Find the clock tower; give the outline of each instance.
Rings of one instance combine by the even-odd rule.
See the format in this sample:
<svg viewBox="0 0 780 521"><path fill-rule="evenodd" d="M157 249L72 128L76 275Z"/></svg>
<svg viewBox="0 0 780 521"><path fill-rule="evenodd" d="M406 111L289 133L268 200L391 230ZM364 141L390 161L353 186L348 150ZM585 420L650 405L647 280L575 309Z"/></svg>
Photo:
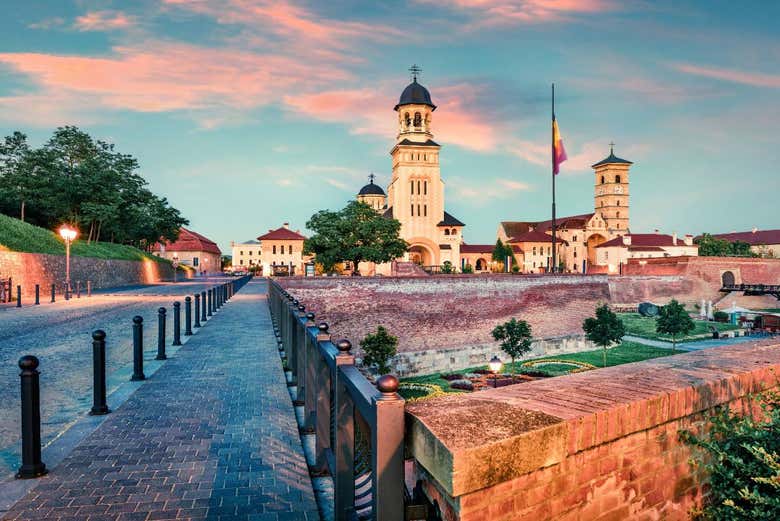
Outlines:
<svg viewBox="0 0 780 521"><path fill-rule="evenodd" d="M610 156L593 165L595 176L595 213L600 214L605 223L610 236L628 233L630 229L629 212L629 172L632 162L618 157L614 155L614 143L610 143Z"/></svg>

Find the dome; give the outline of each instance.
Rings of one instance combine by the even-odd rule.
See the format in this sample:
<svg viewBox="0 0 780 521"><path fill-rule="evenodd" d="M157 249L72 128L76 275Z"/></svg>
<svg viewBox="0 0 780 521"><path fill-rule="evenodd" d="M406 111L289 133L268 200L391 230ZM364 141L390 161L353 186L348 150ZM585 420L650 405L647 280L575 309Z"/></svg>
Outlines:
<svg viewBox="0 0 780 521"><path fill-rule="evenodd" d="M429 91L423 86L417 82L416 78L403 90L398 103L393 109L397 111L400 106L411 104L421 104L430 106L434 111L436 107L432 102Z"/></svg>
<svg viewBox="0 0 780 521"><path fill-rule="evenodd" d="M373 195L380 196L384 196L386 195L383 189L379 186L373 183L373 179L369 184L365 185L359 192L359 196Z"/></svg>

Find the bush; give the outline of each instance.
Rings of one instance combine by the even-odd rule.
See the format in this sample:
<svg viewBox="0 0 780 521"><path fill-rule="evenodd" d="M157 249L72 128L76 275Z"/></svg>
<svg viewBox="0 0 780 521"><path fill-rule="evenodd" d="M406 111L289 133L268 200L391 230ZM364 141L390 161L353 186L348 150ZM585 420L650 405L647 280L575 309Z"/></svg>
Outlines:
<svg viewBox="0 0 780 521"><path fill-rule="evenodd" d="M455 273L455 269L450 261L445 261L442 265L440 271L441 274L451 274Z"/></svg>
<svg viewBox="0 0 780 521"><path fill-rule="evenodd" d="M714 312L713 315L714 320L718 322L728 322L729 318L729 317L728 313L719 310Z"/></svg>
<svg viewBox="0 0 780 521"><path fill-rule="evenodd" d="M391 372L388 363L391 358L395 355L398 341L397 337L390 335L386 329L382 326L378 326L376 333L367 335L359 344L364 353L363 362L366 366L375 368L379 374L383 375Z"/></svg>
<svg viewBox="0 0 780 521"><path fill-rule="evenodd" d="M704 519L738 521L780 519L780 408L780 396L776 393L765 393L757 398L764 414L762 419L757 419L749 415L741 416L733 413L726 407L717 410L710 420L710 429L704 434L697 436L688 431L680 431L681 440L695 448L695 464L704 469L709 477L709 492L702 512Z"/></svg>
<svg viewBox="0 0 780 521"><path fill-rule="evenodd" d="M445 380L450 381L461 379L463 378L463 375L458 373L442 373L441 378Z"/></svg>
<svg viewBox="0 0 780 521"><path fill-rule="evenodd" d="M465 379L460 380L455 380L450 383L450 387L454 389L470 391L473 391L474 387L472 381Z"/></svg>
<svg viewBox="0 0 780 521"><path fill-rule="evenodd" d="M473 268L470 264L467 264L463 267L462 272L462 273L467 274L472 274L474 273L474 269Z"/></svg>
<svg viewBox="0 0 780 521"><path fill-rule="evenodd" d="M513 265L511 269L512 273L519 273L520 271L520 270L519 266L515 265Z"/></svg>

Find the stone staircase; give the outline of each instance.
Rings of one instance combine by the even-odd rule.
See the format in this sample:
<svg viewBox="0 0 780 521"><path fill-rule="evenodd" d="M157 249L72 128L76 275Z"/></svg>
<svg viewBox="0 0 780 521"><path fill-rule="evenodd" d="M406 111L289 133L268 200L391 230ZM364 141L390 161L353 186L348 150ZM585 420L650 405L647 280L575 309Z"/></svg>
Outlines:
<svg viewBox="0 0 780 521"><path fill-rule="evenodd" d="M407 277L424 277L429 276L420 266L412 262L395 262L393 268L392 276Z"/></svg>

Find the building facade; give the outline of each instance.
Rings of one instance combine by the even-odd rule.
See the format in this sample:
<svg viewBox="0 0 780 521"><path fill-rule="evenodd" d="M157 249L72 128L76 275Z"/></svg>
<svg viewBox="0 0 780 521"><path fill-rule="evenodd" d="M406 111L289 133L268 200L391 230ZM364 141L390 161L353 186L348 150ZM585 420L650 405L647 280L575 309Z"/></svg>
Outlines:
<svg viewBox="0 0 780 521"><path fill-rule="evenodd" d="M780 230L763 230L753 229L752 231L742 232L735 232L720 234L713 234L713 237L731 242L743 242L749 244L752 252L762 257L776 258L780 258Z"/></svg>
<svg viewBox="0 0 780 521"><path fill-rule="evenodd" d="M232 267L234 271L246 271L253 267L261 265L261 243L255 239L238 243L231 241L232 259Z"/></svg>
<svg viewBox="0 0 780 521"><path fill-rule="evenodd" d="M643 259L665 257L698 256L698 246L694 244L692 235L686 235L681 239L675 234L670 235L657 233L650 234L625 234L597 246L597 265L605 268L605 273L621 273L623 266L627 264L629 259Z"/></svg>
<svg viewBox="0 0 780 521"><path fill-rule="evenodd" d="M285 223L280 228L270 230L256 239L260 242L260 264L262 268L262 274L268 276L289 276L305 274L305 264L309 259L303 255L303 247L306 237L298 231L289 230L289 223Z"/></svg>
<svg viewBox="0 0 780 521"><path fill-rule="evenodd" d="M205 275L210 273L221 272L221 251L216 243L202 235L182 227L178 239L174 242L156 243L153 249L153 254L195 269L196 273Z"/></svg>

